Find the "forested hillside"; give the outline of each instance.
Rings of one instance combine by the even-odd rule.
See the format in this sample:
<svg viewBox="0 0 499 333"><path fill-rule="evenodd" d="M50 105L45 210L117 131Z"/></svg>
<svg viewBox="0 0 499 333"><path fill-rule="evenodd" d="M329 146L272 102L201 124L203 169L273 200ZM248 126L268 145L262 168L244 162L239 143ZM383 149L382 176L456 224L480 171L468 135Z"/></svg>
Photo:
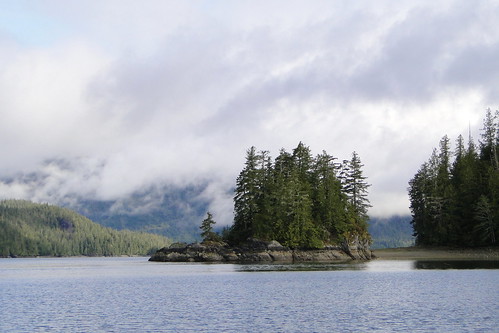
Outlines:
<svg viewBox="0 0 499 333"><path fill-rule="evenodd" d="M367 210L370 205L367 196L368 184L362 170L363 166L357 153L353 153L351 159L341 162L324 151L314 158L311 154L310 148L301 143L290 153L282 149L273 162L268 151L257 152L254 146L247 151L245 166L237 178L234 199L234 223L228 232L228 239L234 242L243 241L250 237L266 240L276 240L285 245L292 247L318 248L328 244L336 244L358 240L369 243L370 239L367 228Z"/></svg>
<svg viewBox="0 0 499 333"><path fill-rule="evenodd" d="M125 230L119 231L101 226L70 210L46 204L38 204L27 201L13 200L0 201L0 256L75 256L79 255L96 256L135 255L147 255L162 247L167 246L170 242L167 238L157 235L134 232Z"/></svg>
<svg viewBox="0 0 499 333"><path fill-rule="evenodd" d="M489 109L486 113L478 147L476 146L470 132L467 146L462 136L457 137L454 152L451 151L450 140L446 135L441 139L439 149L434 149L428 161L423 164L409 183L409 193L413 218L412 222L417 244L433 245L481 246L497 244L497 238L499 230L499 164L498 160L499 140L499 111L493 112Z"/></svg>
<svg viewBox="0 0 499 333"><path fill-rule="evenodd" d="M411 223L411 216L407 215L408 216L394 216L387 218L381 218L371 217L369 221L369 227L368 229L373 241L371 249L392 248L414 246L415 240Z"/></svg>

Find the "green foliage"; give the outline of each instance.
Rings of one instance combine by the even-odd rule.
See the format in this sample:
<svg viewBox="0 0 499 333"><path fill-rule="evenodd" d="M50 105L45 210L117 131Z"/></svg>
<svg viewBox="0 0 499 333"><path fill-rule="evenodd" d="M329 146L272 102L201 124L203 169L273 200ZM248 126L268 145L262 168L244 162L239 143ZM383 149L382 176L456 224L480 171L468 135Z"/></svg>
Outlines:
<svg viewBox="0 0 499 333"><path fill-rule="evenodd" d="M413 229L417 244L430 245L482 246L495 244L499 230L499 166L497 162L497 152L499 145L499 111L494 116L489 108L486 113L482 130L480 145L478 151L470 134L469 142L466 149L462 135L458 137L452 163L448 136L441 138L439 151L434 150L429 160L423 164L416 174L409 182L409 194L411 205Z"/></svg>
<svg viewBox="0 0 499 333"><path fill-rule="evenodd" d="M492 244L496 244L495 231L494 214L493 214L491 205L489 201L486 196L481 196L478 202L476 209L475 216L478 223L476 224L475 229L479 236L481 241L485 242L489 242Z"/></svg>
<svg viewBox="0 0 499 333"><path fill-rule="evenodd" d="M201 235L203 239L204 242L209 241L216 241L220 240L220 238L213 230L213 226L216 222L213 219L213 215L209 212L207 212L207 217L203 220L201 225L200 228L202 231Z"/></svg>
<svg viewBox="0 0 499 333"><path fill-rule="evenodd" d="M167 238L157 235L133 232L126 230L118 231L101 226L70 210L46 204L38 204L26 201L14 200L0 201L0 256L76 256L80 255L93 256L138 255L147 255L162 247L167 246L170 242Z"/></svg>
<svg viewBox="0 0 499 333"><path fill-rule="evenodd" d="M368 186L362 173L362 165L357 154L353 154L352 160L347 162L348 170L335 162L336 159L324 152L315 158L311 155L310 148L300 142L291 154L282 149L272 164L268 151L257 152L254 146L247 151L245 166L237 178L234 199L234 225L225 234L227 239L235 243L243 241L250 237L266 240L276 240L289 247L318 248L328 244L354 240L354 238L369 239L367 228L367 209L370 205L366 195ZM343 174L343 181L339 180Z"/></svg>
<svg viewBox="0 0 499 333"><path fill-rule="evenodd" d="M353 152L351 161L345 160L343 164L342 177L344 188L344 192L346 193L353 210L354 210L357 215L366 219L367 217L367 211L369 207L371 207L367 198L368 191L367 191L370 185L365 182L366 177L363 176L362 169L363 166L357 153Z"/></svg>

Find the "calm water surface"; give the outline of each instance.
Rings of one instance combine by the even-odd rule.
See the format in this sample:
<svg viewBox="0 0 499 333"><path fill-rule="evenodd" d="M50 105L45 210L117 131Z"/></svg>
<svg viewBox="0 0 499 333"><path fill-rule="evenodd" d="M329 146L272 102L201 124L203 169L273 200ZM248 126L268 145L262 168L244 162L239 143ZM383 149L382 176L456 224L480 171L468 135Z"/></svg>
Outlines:
<svg viewBox="0 0 499 333"><path fill-rule="evenodd" d="M256 265L151 263L145 258L60 258L48 259L35 258L31 259L0 259L0 332L398 332L499 332L499 262L427 261L374 261L366 263L350 263L322 265Z"/></svg>

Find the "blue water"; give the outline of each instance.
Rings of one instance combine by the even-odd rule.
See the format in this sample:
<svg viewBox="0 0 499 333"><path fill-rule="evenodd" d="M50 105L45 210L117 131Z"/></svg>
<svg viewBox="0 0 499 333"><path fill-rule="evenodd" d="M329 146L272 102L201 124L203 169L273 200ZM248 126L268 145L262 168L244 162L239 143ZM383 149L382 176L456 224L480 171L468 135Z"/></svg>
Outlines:
<svg viewBox="0 0 499 333"><path fill-rule="evenodd" d="M499 271L497 262L426 263L410 261L374 261L366 263L318 265L236 265L151 263L145 258L34 258L30 259L0 259L0 332L444 332L499 332Z"/></svg>

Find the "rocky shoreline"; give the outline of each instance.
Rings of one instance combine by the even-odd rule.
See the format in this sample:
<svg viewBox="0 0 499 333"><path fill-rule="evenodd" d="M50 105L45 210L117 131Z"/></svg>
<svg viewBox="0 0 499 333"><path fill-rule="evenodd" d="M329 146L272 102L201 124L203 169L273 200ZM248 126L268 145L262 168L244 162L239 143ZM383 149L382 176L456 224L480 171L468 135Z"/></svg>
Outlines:
<svg viewBox="0 0 499 333"><path fill-rule="evenodd" d="M291 249L282 245L276 241L272 241L268 242L254 239L249 239L248 241L238 246L232 247L225 243L221 242L208 242L188 244L181 244L177 243L165 248L158 250L148 261L171 262L231 262L236 263L241 262L245 263L268 262L329 262L351 260L372 260L374 256L367 244L363 245L358 242L351 244L340 246L329 246L322 249Z"/></svg>

